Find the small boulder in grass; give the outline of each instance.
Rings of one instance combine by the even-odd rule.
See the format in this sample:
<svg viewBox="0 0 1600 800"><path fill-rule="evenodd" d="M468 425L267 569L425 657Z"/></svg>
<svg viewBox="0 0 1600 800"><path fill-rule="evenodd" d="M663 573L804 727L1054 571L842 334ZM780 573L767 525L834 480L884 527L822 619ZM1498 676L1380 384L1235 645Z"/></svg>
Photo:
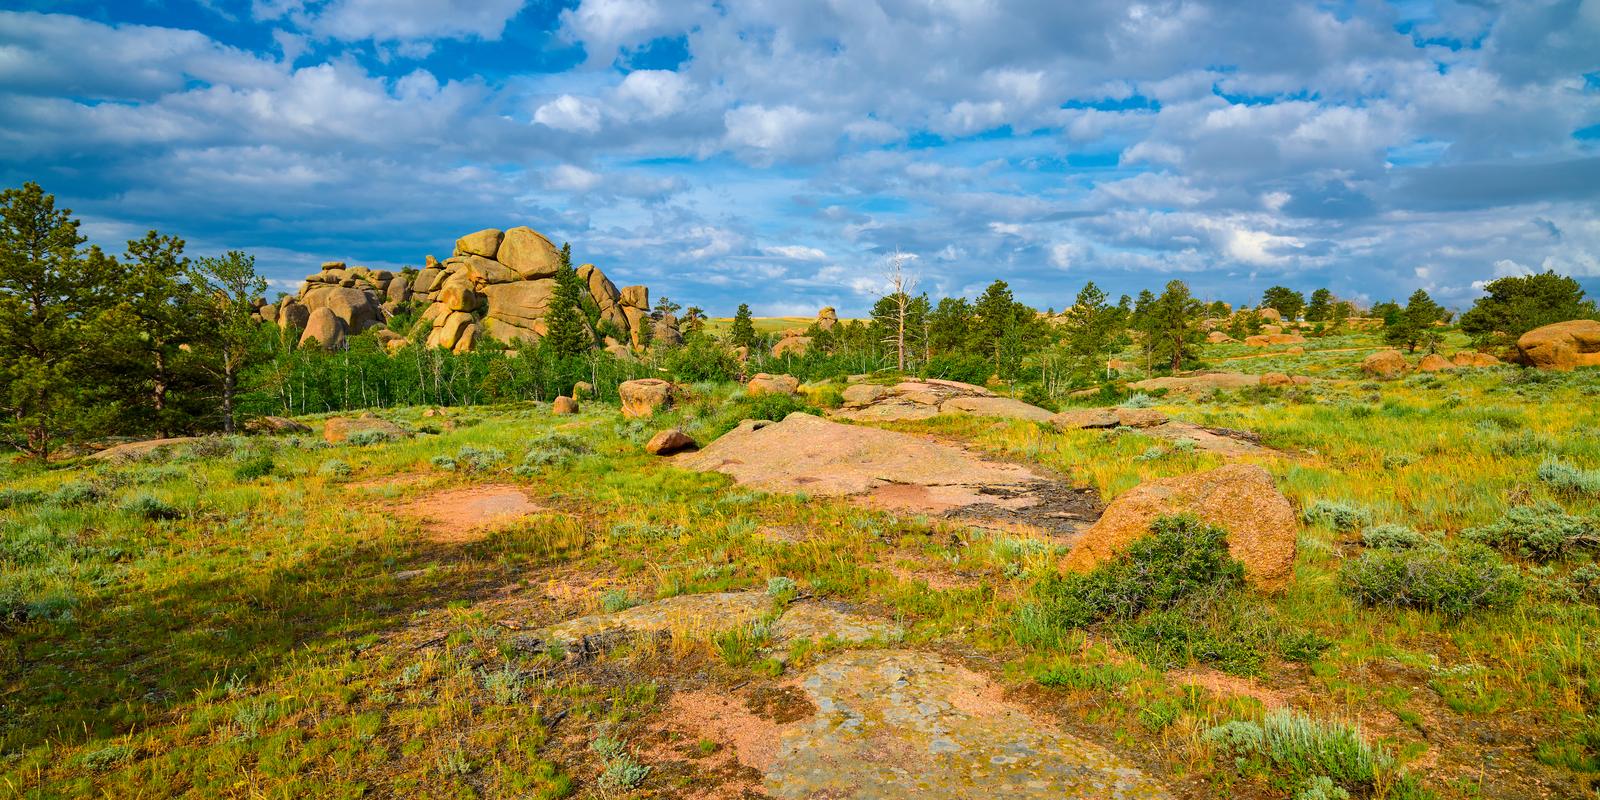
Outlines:
<svg viewBox="0 0 1600 800"><path fill-rule="evenodd" d="M572 397L562 396L558 396L553 400L551 410L552 414L562 415L577 414L579 409L578 404Z"/></svg>
<svg viewBox="0 0 1600 800"><path fill-rule="evenodd" d="M590 397L594 396L594 388L592 384L584 381L579 381L574 384L571 395L573 399L578 399Z"/></svg>
<svg viewBox="0 0 1600 800"><path fill-rule="evenodd" d="M666 456L689 450L698 449L697 443L690 437L680 430L675 428L662 430L656 433L645 446L646 451L653 455Z"/></svg>

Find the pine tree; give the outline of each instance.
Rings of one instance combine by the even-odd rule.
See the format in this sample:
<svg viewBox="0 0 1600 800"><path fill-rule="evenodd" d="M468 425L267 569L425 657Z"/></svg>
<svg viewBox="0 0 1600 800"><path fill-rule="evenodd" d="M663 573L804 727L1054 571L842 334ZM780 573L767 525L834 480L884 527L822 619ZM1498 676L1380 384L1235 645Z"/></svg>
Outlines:
<svg viewBox="0 0 1600 800"><path fill-rule="evenodd" d="M1109 355L1110 343L1121 320L1117 308L1108 304L1106 294L1090 280L1079 292L1073 305L1063 312L1067 350L1071 370L1078 375L1092 375L1098 372L1104 357Z"/></svg>
<svg viewBox="0 0 1600 800"><path fill-rule="evenodd" d="M144 385L144 403L154 429L162 437L170 436L186 420L171 402L180 377L179 366L184 348L197 341L203 334L202 296L192 279L190 260L182 254L186 245L181 238L151 230L141 239L128 241L118 310L127 317L136 359L135 368Z"/></svg>
<svg viewBox="0 0 1600 800"><path fill-rule="evenodd" d="M1148 357L1163 360L1173 373L1179 371L1184 361L1194 357L1202 337L1198 323L1204 306L1191 295L1189 288L1183 281L1175 280L1168 283L1164 292L1150 305L1145 324L1145 349Z"/></svg>
<svg viewBox="0 0 1600 800"><path fill-rule="evenodd" d="M1549 324L1571 320L1600 318L1600 310L1593 301L1585 299L1585 291L1574 279L1548 271L1541 274L1498 278L1485 286L1486 296L1478 299L1459 320L1461 329L1482 345L1494 342L1511 343L1527 331Z"/></svg>
<svg viewBox="0 0 1600 800"><path fill-rule="evenodd" d="M965 349L971 338L972 308L965 298L947 298L940 300L929 315L929 346L934 354L952 354Z"/></svg>
<svg viewBox="0 0 1600 800"><path fill-rule="evenodd" d="M1447 313L1445 309L1432 300L1425 290L1419 289L1410 296L1404 310L1391 317L1385 328L1385 340L1391 344L1407 347L1408 352L1415 352L1420 345L1430 352L1437 346L1438 337L1434 330L1435 323L1444 319Z"/></svg>
<svg viewBox="0 0 1600 800"><path fill-rule="evenodd" d="M1298 292L1284 286L1272 286L1263 293L1262 306L1276 309L1286 321L1297 319L1305 306L1305 297Z"/></svg>
<svg viewBox="0 0 1600 800"><path fill-rule="evenodd" d="M239 379L251 357L260 350L261 326L256 319L254 301L262 297L267 287L266 281L255 272L255 258L240 251L230 251L219 258L203 257L196 261L194 278L205 294L201 309L205 316L207 335L200 337L195 346L205 370L214 377L220 394L223 429L226 434L236 432L235 410Z"/></svg>
<svg viewBox="0 0 1600 800"><path fill-rule="evenodd" d="M548 346L555 354L563 356L580 355L587 352L593 344L592 334L585 324L580 304L583 286L570 262L570 245L564 245L555 278L555 287L545 316Z"/></svg>
<svg viewBox="0 0 1600 800"><path fill-rule="evenodd" d="M997 371L1001 369L1006 341L1014 335L1017 324L1016 303L1008 285L1003 280L995 280L985 291L975 305L976 324L975 328L984 352L993 357Z"/></svg>
<svg viewBox="0 0 1600 800"><path fill-rule="evenodd" d="M756 334L754 328L750 309L747 304L740 304L732 323L729 335L729 341L735 347L754 347L756 340Z"/></svg>
<svg viewBox="0 0 1600 800"><path fill-rule="evenodd" d="M69 209L56 209L54 198L32 182L0 193L0 440L30 458L46 461L58 436L87 433L111 406L97 402L102 383L90 375L103 362L97 353L108 337L98 330L106 305L113 260L96 249L79 250L85 241Z"/></svg>
<svg viewBox="0 0 1600 800"><path fill-rule="evenodd" d="M1305 312L1305 319L1310 322L1322 322L1328 319L1332 311L1333 294L1328 288L1320 288L1313 291Z"/></svg>

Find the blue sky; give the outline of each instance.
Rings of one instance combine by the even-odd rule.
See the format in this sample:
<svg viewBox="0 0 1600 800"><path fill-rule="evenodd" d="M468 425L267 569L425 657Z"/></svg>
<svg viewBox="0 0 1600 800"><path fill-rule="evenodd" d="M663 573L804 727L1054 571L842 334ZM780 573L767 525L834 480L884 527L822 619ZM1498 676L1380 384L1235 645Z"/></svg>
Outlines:
<svg viewBox="0 0 1600 800"><path fill-rule="evenodd" d="M112 250L151 227L186 237L193 253L248 249L281 290L329 258L392 268L447 254L455 236L486 226L532 225L615 277L726 316L741 301L763 315L808 314L827 304L853 315L870 306L888 256L903 251L928 293L974 296L998 276L1034 306L1062 308L1088 279L1117 294L1184 278L1205 298L1248 302L1277 282L1373 302L1425 288L1446 304L1465 308L1491 278L1553 268L1600 294L1600 0L1496 2L1119 2L1039 0L566 0L199 0L5 3L0 13L0 181L38 180L83 218L90 238Z"/></svg>

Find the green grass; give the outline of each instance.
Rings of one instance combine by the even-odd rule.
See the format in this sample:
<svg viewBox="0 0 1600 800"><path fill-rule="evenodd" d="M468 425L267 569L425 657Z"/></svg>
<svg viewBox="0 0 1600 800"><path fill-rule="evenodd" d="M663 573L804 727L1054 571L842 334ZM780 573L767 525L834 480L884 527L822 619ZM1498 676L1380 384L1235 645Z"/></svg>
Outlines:
<svg viewBox="0 0 1600 800"><path fill-rule="evenodd" d="M654 681L538 680L558 655L525 650L491 599L507 585L528 592L574 574L596 612L688 592L765 589L780 603L799 594L848 601L904 626L906 646L971 648L1072 715L1075 726L1111 746L1138 750L1158 772L1199 779L1218 797L1243 780L1268 797L1292 797L1306 786L1271 774L1329 778L1359 796L1414 797L1398 777L1407 760L1431 752L1441 778L1422 777L1439 797L1469 797L1459 776L1481 747L1431 744L1409 720L1454 719L1540 744L1511 770L1553 769L1578 781L1600 778L1600 606L1586 595L1595 554L1587 539L1600 499L1539 475L1545 463L1600 469L1600 375L1594 370L1545 377L1503 368L1371 383L1353 371L1358 354L1312 352L1231 363L1322 377L1313 387L1153 400L1162 411L1200 424L1252 430L1293 457L1262 460L1306 522L1292 585L1282 594L1149 588L1132 604L1127 580L1063 591L1053 570L1059 547L935 518L890 515L820 498L754 493L718 476L680 471L641 452L653 431L671 424L709 442L742 394L735 386L697 386L684 406L650 423L628 422L597 401L574 417L553 417L529 404L473 409L448 427L412 408L381 412L411 430L438 430L409 439L330 446L310 437L228 438L138 463L0 467L0 797L177 796L413 796L556 797L592 791L600 779L666 792L669 769L629 748L609 759L587 749L593 727L612 725L617 742L633 742L665 710ZM1221 465L1217 455L1173 450L1153 438L955 416L890 427L963 439L976 448L1037 463L1113 497L1144 481ZM1339 577L1366 554L1462 547L1470 538L1492 548L1527 587L1514 601L1465 607L1363 601ZM439 541L397 509L436 490L491 482L516 484L549 510L476 541ZM759 630L738 630L697 642L624 646L601 663L614 673L679 658L745 681L819 657L811 646L793 646L788 667L769 660ZM1263 748L1223 756L1205 732L1237 721L1276 731L1259 701L1188 687L1173 676L1207 667L1289 687L1299 721ZM1420 535L1410 547L1361 542L1382 525ZM1400 720L1386 738L1352 725L1376 713ZM1068 618L1046 602L1066 593L1095 613ZM552 623L553 606L529 604L522 625ZM1335 756L1307 756L1306 742L1330 742ZM1318 345L1360 345L1359 335Z"/></svg>

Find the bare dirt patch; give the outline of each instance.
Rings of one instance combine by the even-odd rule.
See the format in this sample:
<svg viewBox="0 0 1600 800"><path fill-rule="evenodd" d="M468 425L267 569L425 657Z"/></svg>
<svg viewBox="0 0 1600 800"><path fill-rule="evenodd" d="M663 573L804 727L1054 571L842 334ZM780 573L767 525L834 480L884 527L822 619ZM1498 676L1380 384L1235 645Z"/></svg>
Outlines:
<svg viewBox="0 0 1600 800"><path fill-rule="evenodd" d="M1290 704L1283 694L1252 679L1233 675L1206 668L1194 668L1170 672L1166 676L1169 682L1183 686L1190 686L1203 689L1218 697L1241 698L1253 699L1261 703L1265 709L1270 710L1286 707Z"/></svg>
<svg viewBox="0 0 1600 800"><path fill-rule="evenodd" d="M443 543L460 543L482 539L495 527L548 509L534 502L517 486L506 484L489 484L433 493L397 509L400 514L423 521L431 539Z"/></svg>

